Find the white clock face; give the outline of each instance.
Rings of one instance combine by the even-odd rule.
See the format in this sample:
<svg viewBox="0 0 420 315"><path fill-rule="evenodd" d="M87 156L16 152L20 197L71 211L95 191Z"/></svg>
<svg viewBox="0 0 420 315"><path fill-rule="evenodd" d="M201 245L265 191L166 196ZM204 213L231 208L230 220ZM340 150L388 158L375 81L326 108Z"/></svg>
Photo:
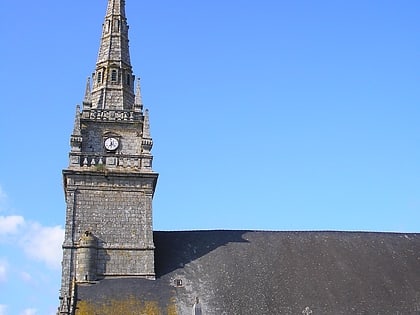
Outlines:
<svg viewBox="0 0 420 315"><path fill-rule="evenodd" d="M119 145L119 143L117 139L115 138L107 138L104 143L106 149L110 151L113 151L117 149Z"/></svg>

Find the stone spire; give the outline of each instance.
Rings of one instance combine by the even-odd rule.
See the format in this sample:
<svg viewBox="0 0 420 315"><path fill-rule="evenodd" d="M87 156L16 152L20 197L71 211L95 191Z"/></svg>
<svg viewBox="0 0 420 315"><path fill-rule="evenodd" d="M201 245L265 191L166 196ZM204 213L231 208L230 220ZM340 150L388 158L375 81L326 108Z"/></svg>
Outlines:
<svg viewBox="0 0 420 315"><path fill-rule="evenodd" d="M134 106L134 78L130 58L128 32L128 26L125 11L125 0L108 0L107 10L103 26L101 41L95 71L93 75L92 104L92 108L111 110L132 110Z"/></svg>

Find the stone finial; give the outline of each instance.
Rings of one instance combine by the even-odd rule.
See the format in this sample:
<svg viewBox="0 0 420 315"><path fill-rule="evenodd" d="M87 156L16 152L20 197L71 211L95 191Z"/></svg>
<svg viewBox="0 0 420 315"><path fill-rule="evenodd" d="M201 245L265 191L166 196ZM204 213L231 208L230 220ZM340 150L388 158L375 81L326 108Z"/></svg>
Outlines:
<svg viewBox="0 0 420 315"><path fill-rule="evenodd" d="M141 92L140 78L138 78L137 81L136 89L135 102L134 107L135 111L139 111L141 112L143 108L143 104Z"/></svg>
<svg viewBox="0 0 420 315"><path fill-rule="evenodd" d="M150 152L153 146L153 139L152 141L150 130L149 113L148 109L146 109L144 115L143 128L142 143L142 152L146 154L150 154Z"/></svg>
<svg viewBox="0 0 420 315"><path fill-rule="evenodd" d="M84 109L87 109L91 107L92 103L91 92L91 88L90 77L87 78L85 93L83 104Z"/></svg>
<svg viewBox="0 0 420 315"><path fill-rule="evenodd" d="M80 117L80 105L77 105L76 108L76 112L75 116L74 127L72 135L75 136L81 136L81 132Z"/></svg>
<svg viewBox="0 0 420 315"><path fill-rule="evenodd" d="M143 139L151 139L150 126L149 115L149 111L150 110L146 109L144 115L143 133Z"/></svg>

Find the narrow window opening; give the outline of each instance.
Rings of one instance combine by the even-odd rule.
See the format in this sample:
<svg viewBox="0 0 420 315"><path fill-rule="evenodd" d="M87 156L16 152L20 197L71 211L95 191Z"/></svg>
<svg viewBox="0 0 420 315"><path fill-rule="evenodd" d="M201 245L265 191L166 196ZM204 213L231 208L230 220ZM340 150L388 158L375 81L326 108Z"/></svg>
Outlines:
<svg viewBox="0 0 420 315"><path fill-rule="evenodd" d="M114 32L119 32L120 30L120 21L118 20L114 20Z"/></svg>
<svg viewBox="0 0 420 315"><path fill-rule="evenodd" d="M126 79L126 83L129 87L131 85L130 74L127 74Z"/></svg>
<svg viewBox="0 0 420 315"><path fill-rule="evenodd" d="M97 79L97 83L101 83L102 79L102 72L98 72Z"/></svg>
<svg viewBox="0 0 420 315"><path fill-rule="evenodd" d="M175 286L178 287L182 287L183 285L182 279L175 279Z"/></svg>
<svg viewBox="0 0 420 315"><path fill-rule="evenodd" d="M117 80L117 70L112 70L111 75L111 80L112 82L116 82Z"/></svg>

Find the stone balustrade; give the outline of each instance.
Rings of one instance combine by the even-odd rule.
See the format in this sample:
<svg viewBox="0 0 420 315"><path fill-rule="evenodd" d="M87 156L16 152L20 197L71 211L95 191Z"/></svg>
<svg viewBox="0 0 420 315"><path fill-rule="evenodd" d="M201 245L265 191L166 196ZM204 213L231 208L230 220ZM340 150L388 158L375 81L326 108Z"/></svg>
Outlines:
<svg viewBox="0 0 420 315"><path fill-rule="evenodd" d="M148 155L144 155L140 156L136 155L108 155L90 154L70 153L70 167L76 167L89 168L93 170L100 170L104 168L108 168L113 169L118 168L120 169L125 168L134 169L145 170L152 171L152 156Z"/></svg>
<svg viewBox="0 0 420 315"><path fill-rule="evenodd" d="M134 121L140 119L142 113L138 111L114 110L92 109L83 110L81 119L86 119L98 121Z"/></svg>

